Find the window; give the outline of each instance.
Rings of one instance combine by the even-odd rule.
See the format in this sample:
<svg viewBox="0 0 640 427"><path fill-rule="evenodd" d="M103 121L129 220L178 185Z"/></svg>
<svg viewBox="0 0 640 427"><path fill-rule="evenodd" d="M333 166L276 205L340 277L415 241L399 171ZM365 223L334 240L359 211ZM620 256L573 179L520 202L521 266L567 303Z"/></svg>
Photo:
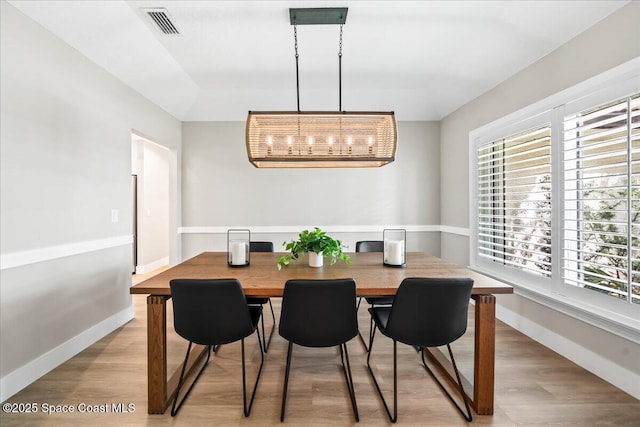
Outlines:
<svg viewBox="0 0 640 427"><path fill-rule="evenodd" d="M564 233L563 277L566 283L640 304L640 96L619 99L614 102L564 117Z"/></svg>
<svg viewBox="0 0 640 427"><path fill-rule="evenodd" d="M474 232L476 264L503 278L543 283L553 292L559 292L562 285L580 288L635 304L640 304L640 93L564 115L564 106L555 107L555 113L542 114L550 120L539 124L542 118L531 118L535 126L516 125L507 129L519 129L499 138L485 138L475 144L475 205L477 209ZM553 212L561 217L554 221ZM561 148L554 152L554 144Z"/></svg>
<svg viewBox="0 0 640 427"><path fill-rule="evenodd" d="M478 234L478 254L482 258L514 268L525 270L531 273L549 277L551 272L551 144L550 125L546 124L540 127L528 130L479 146L477 154Z"/></svg>
<svg viewBox="0 0 640 427"><path fill-rule="evenodd" d="M518 294L637 342L640 336L640 58L593 78L475 130L470 133L471 178L470 189L470 263L472 268L512 284Z"/></svg>

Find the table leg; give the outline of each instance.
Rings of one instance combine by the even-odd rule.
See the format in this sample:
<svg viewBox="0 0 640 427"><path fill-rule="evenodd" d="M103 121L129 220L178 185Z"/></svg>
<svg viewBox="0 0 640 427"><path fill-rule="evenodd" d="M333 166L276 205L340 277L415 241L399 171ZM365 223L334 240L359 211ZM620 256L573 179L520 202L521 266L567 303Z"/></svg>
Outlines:
<svg viewBox="0 0 640 427"><path fill-rule="evenodd" d="M167 367L167 310L166 303L170 296L150 295L147 299L147 331L148 369L148 414L163 414L169 406L176 392L182 364L180 364L172 376L168 378ZM209 347L195 344L192 349L185 371L185 378L189 377L195 370L196 365L203 360Z"/></svg>
<svg viewBox="0 0 640 427"><path fill-rule="evenodd" d="M171 297L165 296L151 295L147 297L147 336L148 364L148 414L161 414L165 412L167 399L167 360L166 301Z"/></svg>
<svg viewBox="0 0 640 427"><path fill-rule="evenodd" d="M474 295L473 297L476 302L475 307L475 345L474 368L474 394L472 406L476 413L480 415L492 415L494 411L494 380L495 358L495 309L496 299L494 295Z"/></svg>

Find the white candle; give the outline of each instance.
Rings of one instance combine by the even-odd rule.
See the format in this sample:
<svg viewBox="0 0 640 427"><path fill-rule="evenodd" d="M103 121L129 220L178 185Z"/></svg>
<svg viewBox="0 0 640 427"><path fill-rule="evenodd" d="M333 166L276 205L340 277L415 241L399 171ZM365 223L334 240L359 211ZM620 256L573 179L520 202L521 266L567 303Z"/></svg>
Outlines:
<svg viewBox="0 0 640 427"><path fill-rule="evenodd" d="M231 241L231 265L246 265L246 260L247 242L245 241Z"/></svg>
<svg viewBox="0 0 640 427"><path fill-rule="evenodd" d="M387 256L387 264L394 265L402 265L404 262L404 241L400 240L389 240L386 242Z"/></svg>

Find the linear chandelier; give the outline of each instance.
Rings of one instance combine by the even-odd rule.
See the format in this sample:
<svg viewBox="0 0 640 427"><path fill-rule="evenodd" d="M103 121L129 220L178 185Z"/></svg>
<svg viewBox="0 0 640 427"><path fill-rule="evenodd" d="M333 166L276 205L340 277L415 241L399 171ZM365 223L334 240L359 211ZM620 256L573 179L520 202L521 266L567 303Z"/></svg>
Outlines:
<svg viewBox="0 0 640 427"><path fill-rule="evenodd" d="M394 112L352 112L342 111L341 91L342 27L346 20L348 8L307 8L299 9L291 8L290 13L290 21L294 28L297 98L297 111L261 112L249 111L246 126L246 144L249 161L255 166L261 168L277 168L378 167L394 161L397 142L397 128ZM323 111L309 112L300 110L297 25L313 25L316 24L340 24L339 75L339 111Z"/></svg>

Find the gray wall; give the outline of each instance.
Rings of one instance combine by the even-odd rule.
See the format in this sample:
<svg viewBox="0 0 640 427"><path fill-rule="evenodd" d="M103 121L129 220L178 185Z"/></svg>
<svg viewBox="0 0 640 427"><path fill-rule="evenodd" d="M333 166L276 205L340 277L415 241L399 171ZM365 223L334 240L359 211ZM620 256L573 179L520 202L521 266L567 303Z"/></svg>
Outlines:
<svg viewBox="0 0 640 427"><path fill-rule="evenodd" d="M398 147L395 161L380 168L310 169L257 169L247 161L244 122L184 122L183 127L183 190L183 227L219 227L214 234L183 234L183 257L194 255L203 250L223 249L226 236L220 236L220 229L234 226L265 227L277 233L279 228L319 226L326 227L329 232L334 225L347 232L338 236L353 249L353 242L363 234L349 233L349 226L370 226L372 230L380 229L380 234L370 233L364 237L381 239L381 230L388 225L438 225L440 221L438 201L440 197L439 170L439 124L432 122L399 122L398 127ZM420 248L439 255L439 232L414 232L408 239L408 247ZM282 235L263 235L255 238L268 238L278 245L284 240L296 236L295 232Z"/></svg>
<svg viewBox="0 0 640 427"><path fill-rule="evenodd" d="M469 132L479 127L634 58L640 56L640 1L629 4L550 54L475 100L467 104L441 121L441 215L443 225L469 228ZM621 368L623 372L640 373L640 350L637 345L571 318L521 296L515 295L498 297L498 313L515 320L511 322L512 326L531 334L554 336L555 344L548 342L557 351L592 370ZM441 254L443 258L465 266L469 263L469 237L443 233L441 241ZM593 339L604 334L608 339ZM566 342L571 342L572 349L567 349ZM555 319L551 324L547 319Z"/></svg>
<svg viewBox="0 0 640 427"><path fill-rule="evenodd" d="M134 315L128 290L131 284L131 234L132 221L131 186L131 131L135 129L178 151L181 141L181 124L5 2L1 2L1 135L1 216L0 248L2 257L0 284L0 374L2 378L2 400L68 357L122 324ZM112 222L111 213L115 209L119 214L118 222Z"/></svg>

